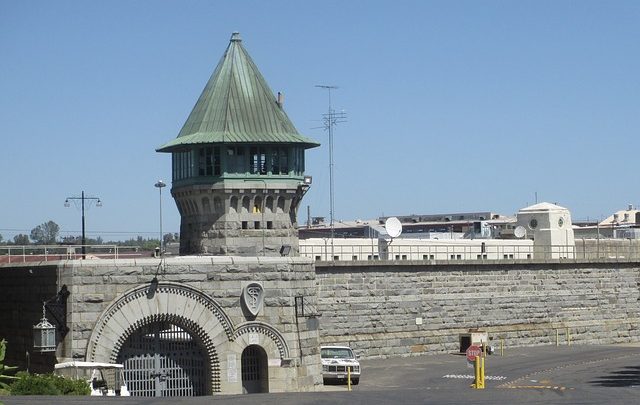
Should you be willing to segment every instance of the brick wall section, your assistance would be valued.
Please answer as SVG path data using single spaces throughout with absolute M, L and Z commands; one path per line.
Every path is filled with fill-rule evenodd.
M 26 370 L 28 362 L 31 370 L 36 372 L 44 370 L 52 369 L 56 361 L 54 353 L 40 354 L 33 353 L 33 326 L 39 323 L 42 317 L 42 308 L 43 302 L 55 297 L 57 293 L 57 266 L 40 263 L 11 264 L 12 267 L 0 267 L 0 321 L 0 339 L 5 338 L 8 342 L 5 364 L 14 365 Z M 52 322 L 52 317 L 48 313 L 47 318 Z M 29 359 L 27 359 L 27 352 L 29 352 Z
M 473 327 L 488 331 L 494 345 L 499 346 L 501 337 L 507 347 L 532 345 L 555 344 L 557 328 L 561 344 L 566 344 L 566 328 L 569 328 L 571 341 L 580 344 L 608 344 L 640 340 L 640 265 L 628 263 L 577 263 L 521 264 L 487 263 L 475 265 L 455 264 L 426 264 L 422 262 L 360 264 L 341 262 L 334 264 L 316 264 L 319 310 L 321 314 L 321 343 L 326 344 L 349 344 L 365 357 L 405 356 L 459 350 L 459 334 Z M 416 325 L 416 318 L 422 318 L 423 324 Z

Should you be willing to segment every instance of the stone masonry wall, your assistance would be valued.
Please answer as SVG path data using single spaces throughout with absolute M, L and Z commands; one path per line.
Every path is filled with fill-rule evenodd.
M 89 341 L 99 316 L 112 302 L 132 288 L 150 283 L 156 274 L 160 282 L 171 282 L 182 283 L 201 291 L 218 303 L 235 326 L 247 321 L 240 304 L 243 283 L 260 282 L 265 291 L 263 311 L 254 319 L 274 326 L 283 335 L 289 346 L 291 356 L 296 364 L 297 381 L 289 380 L 291 372 L 277 367 L 269 370 L 272 391 L 283 391 L 298 386 L 309 389 L 321 383 L 318 338 L 318 325 L 303 318 L 296 323 L 294 296 L 305 296 L 305 302 L 316 306 L 315 272 L 309 259 L 301 258 L 192 256 L 167 258 L 161 268 L 159 259 L 84 261 L 69 261 L 61 264 L 61 282 L 68 285 L 71 293 L 68 304 L 68 325 L 71 330 L 65 340 L 64 350 L 57 356 L 61 359 L 84 359 Z
M 365 357 L 405 356 L 459 350 L 459 335 L 474 327 L 487 331 L 492 344 L 499 346 L 501 338 L 507 346 L 555 344 L 557 329 L 560 342 L 565 345 L 568 327 L 571 341 L 579 344 L 603 344 L 640 341 L 640 272 L 638 264 L 618 263 L 522 264 L 486 263 L 475 265 L 426 264 L 422 262 L 384 263 L 337 262 L 332 266 L 316 265 L 322 344 L 348 344 Z

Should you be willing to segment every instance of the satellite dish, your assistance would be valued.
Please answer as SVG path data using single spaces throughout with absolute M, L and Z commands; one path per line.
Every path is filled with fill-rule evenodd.
M 398 218 L 394 217 L 389 217 L 385 222 L 385 229 L 387 233 L 391 238 L 395 238 L 399 236 L 402 232 L 402 226 Z
M 514 230 L 514 236 L 517 238 L 521 238 L 525 237 L 526 233 L 526 231 L 525 227 L 521 226 L 517 226 Z

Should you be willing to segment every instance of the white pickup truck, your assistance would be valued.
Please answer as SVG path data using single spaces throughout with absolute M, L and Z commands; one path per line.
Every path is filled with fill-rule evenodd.
M 350 347 L 345 346 L 321 346 L 322 373 L 324 382 L 346 382 L 349 374 L 351 378 L 351 384 L 357 385 L 360 379 L 361 369 L 358 359 Z

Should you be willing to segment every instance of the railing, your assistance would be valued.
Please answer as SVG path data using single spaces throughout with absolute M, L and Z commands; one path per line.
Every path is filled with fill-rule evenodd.
M 577 241 L 575 245 L 560 245 L 538 246 L 531 244 L 485 244 L 479 243 L 474 245 L 446 244 L 429 245 L 425 244 L 398 243 L 394 241 L 391 245 L 365 244 L 347 244 L 334 241 L 333 250 L 333 258 L 331 257 L 332 249 L 330 241 L 325 246 L 317 244 L 306 244 L 301 239 L 300 244 L 300 255 L 311 258 L 317 261 L 355 261 L 396 260 L 459 261 L 510 260 L 537 262 L 551 260 L 595 260 L 640 261 L 640 245 L 635 243 L 625 243 L 606 245 L 586 246 Z
M 79 260 L 83 259 L 83 255 L 82 251 L 83 245 L 30 245 L 20 246 L 9 245 L 5 246 L 0 246 L 0 264 L 33 262 L 67 260 Z M 148 253 L 142 253 L 138 247 L 110 245 L 84 245 L 85 249 L 84 259 L 114 259 L 136 257 L 140 257 Z

